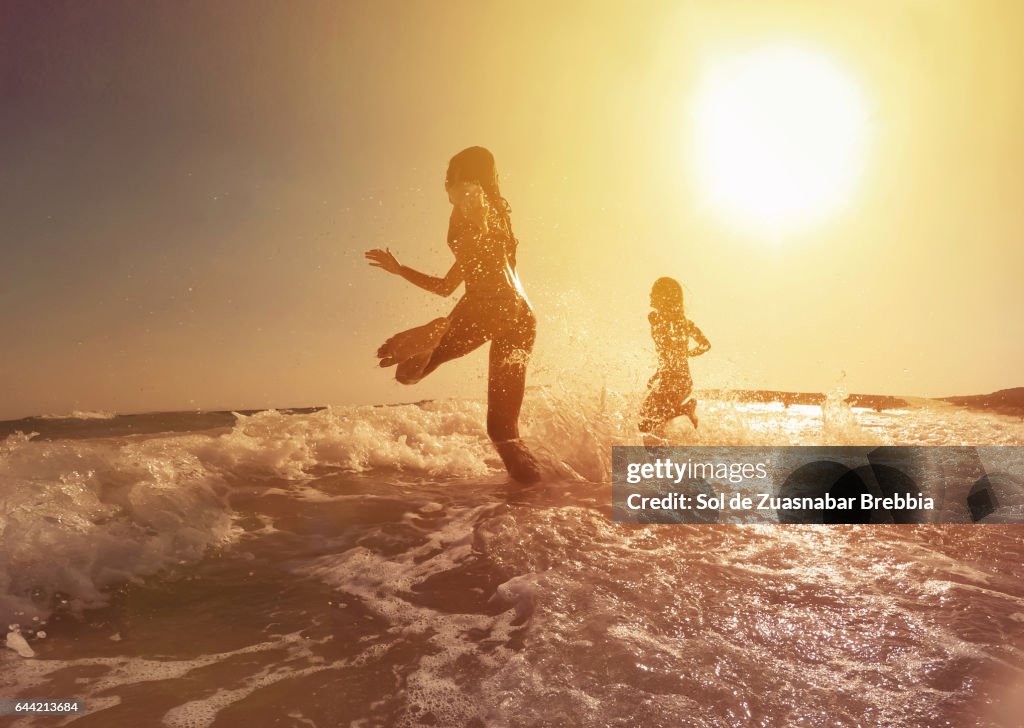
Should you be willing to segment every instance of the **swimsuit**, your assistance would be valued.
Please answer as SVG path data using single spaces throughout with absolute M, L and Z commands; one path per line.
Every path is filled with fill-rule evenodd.
M 424 376 L 445 361 L 467 353 L 488 341 L 492 341 L 492 359 L 496 356 L 503 362 L 515 362 L 525 366 L 535 341 L 536 320 L 515 270 L 517 241 L 511 231 L 508 216 L 492 208 L 488 217 L 488 231 L 484 232 L 464 221 L 453 218 L 449 232 L 449 245 L 462 271 L 466 292 L 448 316 L 448 329 L 439 342 L 424 371 Z
M 692 392 L 692 381 L 689 368 L 689 341 L 692 336 L 701 345 L 707 341 L 700 329 L 683 316 L 670 316 L 657 312 L 652 312 L 649 317 L 652 333 L 659 356 L 659 368 L 649 382 L 649 392 L 642 406 L 640 428 L 644 432 L 651 432 L 666 422 L 687 413 L 693 406 L 686 401 Z

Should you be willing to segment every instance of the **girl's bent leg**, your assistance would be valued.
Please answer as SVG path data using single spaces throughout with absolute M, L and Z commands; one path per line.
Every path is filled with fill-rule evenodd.
M 448 317 L 436 319 L 424 326 L 397 335 L 388 341 L 378 354 L 387 353 L 394 359 L 396 354 L 403 354 L 396 371 L 396 380 L 403 384 L 415 384 L 445 362 L 462 356 L 476 349 L 487 340 L 486 331 L 460 302 Z M 384 359 L 380 366 L 387 366 L 395 361 Z M 408 337 L 403 342 L 400 337 Z M 414 338 L 419 340 L 413 345 Z
M 395 377 L 398 382 L 404 384 L 414 384 L 425 376 L 427 367 L 435 351 L 450 327 L 449 318 L 438 318 L 425 325 L 401 332 L 388 339 L 378 350 L 377 355 L 380 359 L 379 366 L 386 367 L 397 365 Z
M 425 375 L 425 370 L 430 360 L 432 354 L 431 350 L 409 358 L 399 363 L 396 369 L 395 378 L 399 383 L 409 385 L 414 384 L 421 380 Z
M 378 364 L 382 367 L 393 366 L 411 358 L 425 353 L 429 355 L 436 347 L 449 326 L 449 320 L 443 317 L 435 319 L 427 324 L 398 333 L 388 339 L 377 351 L 377 357 L 381 360 Z
M 698 427 L 698 419 L 696 415 L 696 411 L 697 401 L 694 399 L 688 399 L 683 406 L 683 414 L 688 418 L 695 429 Z
M 660 430 L 667 420 L 663 415 L 658 390 L 655 386 L 649 391 L 640 411 L 639 430 L 645 439 L 645 444 L 649 445 L 648 436 L 660 439 Z
M 476 349 L 488 340 L 489 336 L 487 328 L 482 324 L 468 307 L 463 306 L 464 298 L 455 308 L 448 318 L 449 326 L 430 355 L 422 370 L 421 377 L 428 375 L 445 362 L 464 356 Z
M 670 421 L 682 415 L 686 416 L 696 429 L 697 421 L 695 413 L 696 401 L 688 399 L 692 386 L 688 378 L 671 376 L 659 372 L 651 381 L 650 388 L 640 411 L 639 429 L 646 442 L 648 437 L 662 437 L 664 426 Z

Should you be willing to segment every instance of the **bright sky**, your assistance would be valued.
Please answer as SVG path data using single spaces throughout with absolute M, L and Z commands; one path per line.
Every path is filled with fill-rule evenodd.
M 440 299 L 365 264 L 363 250 L 388 244 L 403 263 L 440 275 L 452 264 L 445 242 L 448 206 L 442 183 L 448 157 L 467 145 L 482 144 L 494 151 L 520 244 L 519 271 L 541 323 L 529 384 L 571 380 L 574 386 L 642 387 L 655 361 L 646 320 L 648 290 L 655 277 L 672 274 L 685 284 L 688 311 L 715 347 L 693 365 L 697 387 L 742 387 L 930 395 L 979 393 L 1022 384 L 1024 220 L 1019 211 L 1024 169 L 1024 48 L 1018 40 L 1024 5 L 927 0 L 893 3 L 744 2 L 552 3 L 132 2 L 86 3 L 22 3 L 0 7 L 0 343 L 0 418 L 88 409 L 122 412 L 411 401 L 437 396 L 484 396 L 486 357 L 481 351 L 406 389 L 375 367 L 374 350 L 388 335 L 448 312 L 456 299 Z M 778 119 L 794 118 L 793 104 L 821 115 L 816 99 L 855 99 L 865 135 L 854 176 L 824 180 L 842 193 L 804 224 L 775 226 L 770 235 L 711 197 L 699 134 L 703 84 L 719 75 L 753 73 L 734 64 L 764 49 L 802 49 L 845 81 L 822 94 L 791 83 Z M 743 86 L 726 91 L 746 109 Z

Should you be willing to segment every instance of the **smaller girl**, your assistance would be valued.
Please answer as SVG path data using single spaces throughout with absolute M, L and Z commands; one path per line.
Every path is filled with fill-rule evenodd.
M 654 282 L 650 296 L 652 311 L 649 315 L 652 337 L 655 343 L 659 359 L 658 370 L 648 383 L 649 391 L 640 412 L 641 418 L 639 428 L 648 446 L 665 442 L 660 432 L 667 422 L 682 415 L 686 415 L 696 429 L 698 422 L 695 412 L 696 401 L 688 398 L 693 390 L 688 361 L 689 357 L 701 355 L 710 349 L 710 344 L 699 328 L 684 315 L 682 286 L 674 278 L 662 277 Z M 695 345 L 691 348 L 691 338 Z

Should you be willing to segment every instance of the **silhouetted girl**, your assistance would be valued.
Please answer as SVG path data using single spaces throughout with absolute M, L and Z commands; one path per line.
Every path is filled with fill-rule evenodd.
M 698 422 L 695 414 L 696 400 L 688 399 L 693 389 L 688 361 L 689 357 L 701 355 L 710 349 L 710 344 L 699 328 L 684 316 L 682 287 L 674 278 L 662 277 L 655 281 L 650 296 L 652 311 L 649 315 L 652 337 L 655 343 L 659 360 L 658 370 L 649 382 L 649 391 L 641 409 L 640 431 L 645 435 L 645 444 L 652 445 L 662 441 L 661 430 L 669 420 L 686 415 L 696 429 Z M 695 343 L 691 349 L 691 340 Z
M 491 152 L 481 147 L 469 147 L 451 158 L 444 184 L 453 207 L 448 230 L 448 244 L 456 260 L 444 277 L 430 276 L 400 264 L 389 249 L 366 252 L 371 265 L 401 276 L 418 287 L 442 296 L 450 296 L 461 283 L 465 283 L 465 293 L 448 316 L 391 337 L 376 352 L 382 367 L 397 365 L 396 380 L 404 384 L 414 384 L 447 361 L 461 357 L 490 340 L 489 364 L 487 430 L 512 478 L 531 483 L 540 478 L 537 462 L 520 440 L 518 420 L 524 395 L 526 369 L 535 339 L 536 321 L 516 272 L 516 239 L 511 229 L 509 204 L 500 194 L 495 162 Z

